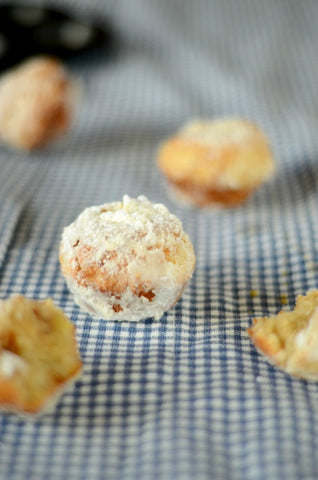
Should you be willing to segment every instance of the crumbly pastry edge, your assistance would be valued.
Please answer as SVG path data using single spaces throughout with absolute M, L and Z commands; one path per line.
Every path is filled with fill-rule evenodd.
M 0 411 L 20 417 L 22 419 L 31 420 L 35 420 L 44 415 L 51 413 L 59 402 L 65 393 L 71 391 L 75 383 L 78 381 L 82 374 L 83 370 L 83 366 L 81 366 L 75 373 L 64 382 L 59 385 L 50 395 L 47 395 L 47 399 L 39 409 L 35 411 L 28 411 L 17 407 L 13 404 L 2 404 L 0 399 Z
M 317 365 L 315 373 L 308 365 L 313 360 L 310 358 L 310 350 L 304 348 L 300 348 L 295 345 L 295 350 L 291 356 L 283 360 L 281 352 L 274 350 L 271 346 L 267 336 L 256 333 L 253 327 L 258 321 L 267 317 L 262 317 L 260 318 L 255 318 L 253 326 L 247 329 L 247 332 L 257 351 L 272 365 L 284 372 L 284 373 L 303 380 L 317 382 L 318 380 L 318 355 L 316 360 Z M 290 313 L 296 310 L 302 300 L 305 300 L 308 294 L 318 294 L 317 290 L 311 290 L 305 295 L 298 295 L 295 307 Z M 297 337 L 303 332 L 305 333 L 309 325 L 309 323 L 305 327 L 299 330 L 295 335 L 294 343 L 297 343 Z M 318 304 L 316 307 L 316 313 L 318 310 Z M 317 350 L 318 348 L 318 339 L 317 341 Z M 310 322 L 310 316 L 308 322 Z
M 56 384 L 52 389 L 45 392 L 41 398 L 44 399 L 43 403 L 39 402 L 39 406 L 36 408 L 24 408 L 19 406 L 14 402 L 3 402 L 0 397 L 0 411 L 16 414 L 22 417 L 29 418 L 37 417 L 52 410 L 65 392 L 71 389 L 74 383 L 81 377 L 83 369 L 83 362 L 81 358 L 75 333 L 76 331 L 76 325 L 70 320 L 62 309 L 54 303 L 53 298 L 49 297 L 42 299 L 36 299 L 25 297 L 21 294 L 13 294 L 11 297 L 0 300 L 0 307 L 7 302 L 18 300 L 26 301 L 36 303 L 43 303 L 50 301 L 55 311 L 58 310 L 63 314 L 69 323 L 73 325 L 73 330 L 74 334 L 73 339 L 77 360 L 74 368 L 71 374 L 62 381 Z M 15 354 L 23 363 L 25 363 L 24 358 L 19 355 Z M 6 375 L 1 374 L 0 377 L 6 380 Z
M 269 349 L 265 347 L 266 342 L 261 342 L 259 341 L 249 333 L 248 333 L 253 343 L 255 348 L 260 355 L 266 359 L 268 363 L 277 368 L 286 374 L 299 379 L 314 382 L 318 382 L 318 367 L 316 374 L 311 374 L 304 368 L 299 365 L 287 361 L 286 364 L 282 364 L 279 359 L 279 356 L 270 354 Z

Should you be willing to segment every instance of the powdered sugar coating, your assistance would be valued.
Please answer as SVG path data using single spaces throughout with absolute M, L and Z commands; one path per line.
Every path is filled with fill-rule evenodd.
M 181 221 L 163 205 L 151 203 L 144 195 L 134 199 L 125 194 L 123 201 L 86 208 L 73 223 L 64 229 L 60 252 L 62 271 L 70 289 L 73 293 L 78 304 L 90 312 L 106 319 L 135 320 L 150 317 L 160 318 L 165 311 L 176 303 L 193 271 L 195 262 L 195 255 L 189 238 L 183 231 Z
M 9 71 L 1 77 L 0 86 L 0 137 L 1 141 L 12 147 L 22 150 L 30 151 L 42 147 L 59 136 L 67 132 L 71 126 L 76 108 L 79 102 L 80 92 L 79 82 L 69 73 L 61 62 L 56 59 L 42 56 L 29 59 Z
M 195 120 L 185 125 L 179 132 L 181 138 L 186 139 L 192 142 L 196 142 L 202 145 L 215 147 L 218 146 L 227 146 L 232 143 L 238 145 L 246 142 L 251 138 L 253 139 L 257 131 L 255 127 L 252 123 L 238 119 L 233 117 L 233 118 L 222 119 L 213 121 Z M 211 161 L 216 157 L 210 157 Z
M 0 349 L 0 374 L 4 377 L 12 377 L 16 371 L 22 371 L 27 369 L 28 367 L 25 361 L 19 356 L 5 349 Z

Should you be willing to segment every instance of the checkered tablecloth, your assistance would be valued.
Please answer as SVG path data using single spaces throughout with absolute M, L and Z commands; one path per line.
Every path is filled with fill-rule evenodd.
M 30 421 L 11 414 L 0 414 L 0 480 L 314 480 L 318 478 L 318 384 L 294 379 L 275 368 L 256 352 L 245 331 L 255 317 L 293 308 L 296 296 L 318 287 L 318 77 L 318 3 L 314 0 L 117 0 L 61 1 L 82 15 L 92 14 L 110 19 L 117 37 L 117 49 L 111 58 L 97 52 L 68 62 L 71 70 L 82 80 L 84 93 L 74 127 L 65 139 L 38 153 L 20 154 L 0 146 L 0 298 L 20 293 L 33 298 L 52 297 L 77 326 L 77 336 L 84 365 L 83 376 L 48 414 Z M 158 321 L 150 319 L 136 323 L 101 321 L 90 317 L 76 306 L 59 270 L 58 253 L 61 231 L 87 206 L 121 199 L 124 194 L 135 196 L 143 194 L 153 201 L 165 203 L 181 220 L 194 245 L 197 257 L 196 271 L 179 303 Z M 183 208 L 168 198 L 164 182 L 155 165 L 156 150 L 161 140 L 192 118 L 225 116 L 234 114 L 254 120 L 270 137 L 278 166 L 275 178 L 259 190 L 249 202 L 238 209 L 203 211 Z

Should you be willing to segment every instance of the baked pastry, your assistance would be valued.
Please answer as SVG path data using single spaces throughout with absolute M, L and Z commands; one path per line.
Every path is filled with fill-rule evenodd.
M 274 170 L 274 163 L 272 155 L 267 139 L 257 126 L 250 122 L 239 118 L 227 118 L 213 121 L 204 120 L 200 121 L 194 121 L 186 125 L 172 137 L 167 139 L 159 148 L 157 161 L 159 168 L 167 180 L 173 194 L 179 199 L 198 207 L 217 205 L 227 207 L 232 207 L 242 203 L 267 179 L 271 176 Z
M 288 312 L 282 311 L 276 316 L 260 318 L 255 319 L 253 327 L 248 329 L 248 333 L 258 350 L 267 357 L 270 361 L 289 374 L 305 379 L 314 381 L 318 381 L 318 291 L 311 291 L 304 296 L 298 295 L 295 310 Z
M 72 123 L 75 106 L 77 102 L 79 89 L 77 82 L 73 79 L 59 60 L 48 57 L 37 57 L 28 60 L 11 70 L 2 77 L 0 84 L 0 141 L 14 148 L 22 150 L 29 151 L 42 147 L 52 140 L 68 131 Z
M 29 299 L 18 295 L 6 300 L 0 301 L 0 407 L 17 412 L 35 414 L 41 411 L 62 392 L 64 387 L 76 378 L 81 372 L 82 364 L 78 351 L 75 336 L 75 327 L 60 309 L 56 307 L 50 298 L 40 301 Z
M 73 223 L 64 229 L 60 250 L 60 260 L 62 272 L 77 304 L 90 313 L 105 319 L 135 321 L 150 317 L 159 318 L 178 301 L 193 271 L 195 263 L 195 255 L 190 239 L 183 231 L 181 222 L 161 204 L 154 204 L 142 195 L 135 199 L 125 195 L 121 201 L 86 208 Z

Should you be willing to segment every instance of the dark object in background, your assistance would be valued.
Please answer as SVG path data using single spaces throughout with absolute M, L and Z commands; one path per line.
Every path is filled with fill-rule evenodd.
M 95 20 L 78 18 L 67 10 L 43 6 L 9 3 L 0 5 L 0 71 L 13 66 L 28 57 L 42 54 L 56 56 L 64 60 L 80 53 L 103 47 L 108 53 L 113 49 L 113 34 L 106 20 L 102 19 L 99 23 Z

